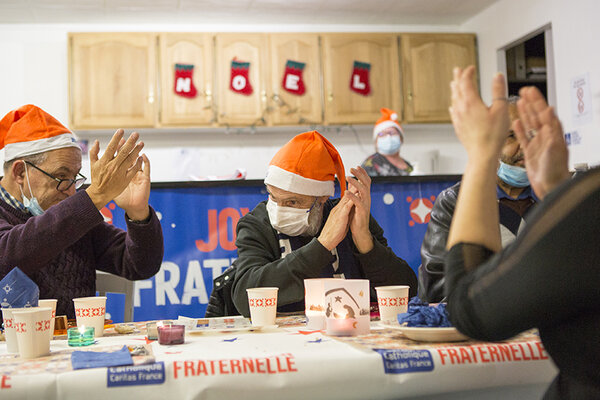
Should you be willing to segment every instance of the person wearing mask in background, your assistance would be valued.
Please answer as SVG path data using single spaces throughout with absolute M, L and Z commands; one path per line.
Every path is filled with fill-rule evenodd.
M 382 117 L 376 123 L 373 130 L 373 136 L 376 152 L 367 158 L 362 164 L 362 166 L 369 176 L 398 176 L 409 175 L 413 170 L 413 166 L 400 156 L 400 148 L 404 141 L 403 131 L 398 121 L 398 114 L 388 108 L 381 108 Z
M 0 122 L 0 146 L 5 152 L 4 175 L 0 181 L 0 280 L 15 267 L 19 267 L 38 285 L 40 298 L 58 298 L 56 313 L 71 318 L 75 317 L 73 298 L 95 296 L 96 269 L 118 275 L 131 280 L 147 279 L 160 270 L 163 254 L 163 235 L 158 217 L 148 203 L 150 191 L 150 165 L 146 155 L 138 156 L 144 144 L 138 141 L 139 135 L 133 132 L 126 141 L 122 129 L 115 133 L 102 157 L 98 158 L 100 148 L 97 140 L 90 150 L 91 172 L 91 185 L 84 190 L 76 191 L 87 179 L 80 173 L 82 157 L 81 150 L 73 134 L 52 116 L 34 105 L 26 105 L 7 114 Z M 100 210 L 112 200 L 126 212 L 127 232 L 106 223 Z
M 496 193 L 498 202 L 501 239 L 503 248 L 513 241 L 516 236 L 525 226 L 525 219 L 538 200 L 530 185 L 524 165 L 524 159 L 523 152 L 512 128 L 507 134 L 501 151 L 496 178 Z M 419 297 L 423 300 L 429 302 L 439 302 L 444 300 L 444 258 L 446 254 L 446 243 L 461 184 L 459 183 L 442 191 L 436 200 L 431 212 L 431 218 L 421 248 L 422 265 L 418 268 L 419 290 Z M 518 119 L 517 103 L 518 97 L 508 98 L 508 108 L 510 120 L 514 121 Z
M 536 327 L 544 347 L 560 371 L 544 395 L 544 399 L 600 399 L 600 342 L 597 337 L 600 330 L 600 248 L 597 241 L 600 236 L 600 168 L 594 168 L 571 180 L 568 169 L 568 151 L 560 121 L 536 87 L 520 88 L 519 119 L 512 124 L 522 149 L 529 179 L 541 201 L 528 220 L 528 225 L 512 244 L 502 249 L 498 227 L 499 217 L 495 193 L 496 160 L 505 140 L 505 132 L 510 128 L 505 95 L 506 85 L 503 75 L 497 73 L 492 82 L 492 105 L 487 107 L 479 96 L 475 79 L 475 68 L 471 66 L 463 70 L 456 68 L 451 86 L 452 98 L 450 113 L 456 134 L 466 150 L 468 158 L 447 245 L 445 292 L 448 298 L 447 312 L 452 323 L 462 333 L 477 340 L 501 341 Z
M 376 302 L 375 287 L 385 285 L 410 285 L 411 296 L 416 294 L 416 275 L 407 263 L 395 255 L 388 246 L 382 230 L 370 213 L 370 178 L 361 167 L 350 169 L 354 177 L 348 177 L 349 186 L 347 191 L 344 166 L 340 156 L 332 144 L 316 131 L 299 134 L 279 150 L 270 163 L 265 182 L 270 197 L 238 221 L 236 244 L 238 251 L 232 288 L 234 306 L 245 316 L 250 316 L 246 288 L 262 287 L 278 287 L 278 310 L 283 312 L 304 311 L 304 278 L 332 277 L 369 279 L 371 288 L 371 300 Z M 334 193 L 334 178 L 336 174 L 340 184 L 342 199 L 329 199 Z

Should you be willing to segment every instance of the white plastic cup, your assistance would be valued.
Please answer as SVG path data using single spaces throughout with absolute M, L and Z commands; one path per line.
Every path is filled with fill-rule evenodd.
M 408 308 L 409 296 L 409 291 L 410 287 L 405 285 L 401 285 L 397 286 L 386 286 L 376 287 L 376 288 L 380 317 L 381 322 L 397 322 L 397 315 L 401 313 L 406 313 Z
M 7 353 L 19 353 L 18 343 L 16 335 L 13 312 L 15 311 L 31 309 L 29 308 L 2 308 L 2 312 L 4 327 L 5 338 L 7 346 Z
M 263 287 L 261 288 L 251 288 L 247 289 L 249 304 L 250 314 L 252 326 L 268 326 L 275 325 L 277 305 L 278 287 Z
M 94 327 L 95 333 L 95 337 L 99 337 L 103 336 L 105 315 L 106 297 L 102 296 L 95 297 L 91 297 L 77 298 L 73 299 L 77 324 L 78 327 Z
M 50 330 L 52 309 L 48 307 L 35 307 L 33 308 L 22 309 L 18 311 L 13 311 L 13 316 L 20 357 L 26 359 L 30 359 L 48 355 L 50 352 L 50 337 L 48 331 Z
M 51 321 L 51 325 L 49 333 L 50 336 L 50 340 L 52 340 L 54 335 L 55 321 L 56 313 L 57 299 L 40 299 L 38 302 L 38 306 L 41 307 L 48 307 L 52 309 Z

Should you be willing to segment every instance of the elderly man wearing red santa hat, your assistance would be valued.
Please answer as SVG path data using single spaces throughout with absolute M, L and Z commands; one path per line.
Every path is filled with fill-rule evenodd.
M 238 311 L 248 317 L 249 311 L 246 289 L 263 286 L 279 287 L 278 310 L 283 312 L 304 310 L 304 279 L 325 277 L 370 279 L 372 301 L 376 301 L 374 287 L 385 285 L 411 285 L 411 295 L 416 294 L 416 275 L 407 263 L 395 255 L 388 246 L 382 229 L 370 214 L 370 179 L 365 170 L 359 167 L 349 170 L 355 177 L 349 177 L 347 191 L 344 166 L 339 154 L 332 144 L 315 130 L 297 135 L 277 152 L 269 165 L 265 183 L 269 196 L 267 201 L 262 202 L 238 222 L 236 245 L 238 249 L 238 258 L 235 262 L 235 276 L 232 289 L 232 299 Z M 334 193 L 334 179 L 336 175 L 340 184 L 342 199 L 329 199 Z
M 160 269 L 163 253 L 163 239 L 159 220 L 148 203 L 150 188 L 150 171 L 149 160 L 145 155 L 139 156 L 144 142 L 138 142 L 139 135 L 134 133 L 125 141 L 123 130 L 117 130 L 102 157 L 98 157 L 100 148 L 97 140 L 90 150 L 91 172 L 91 183 L 88 189 L 77 191 L 87 179 L 80 174 L 82 154 L 73 134 L 52 116 L 34 105 L 26 105 L 7 114 L 0 122 L 0 149 L 4 149 L 4 175 L 0 181 L 0 280 L 14 267 L 19 267 L 39 286 L 40 298 L 58 298 L 56 313 L 74 318 L 73 298 L 95 295 L 95 278 L 97 269 L 133 280 L 150 278 Z M 105 223 L 99 210 L 112 200 L 126 212 L 127 232 Z

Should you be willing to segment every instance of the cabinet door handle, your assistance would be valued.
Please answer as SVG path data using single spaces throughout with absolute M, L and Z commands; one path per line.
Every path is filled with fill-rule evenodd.
M 328 94 L 328 101 L 331 102 L 333 101 L 333 93 L 330 91 Z
M 150 92 L 148 95 L 147 100 L 149 104 L 153 104 L 154 102 L 154 96 L 153 92 Z
M 409 91 L 408 94 L 408 100 L 411 101 L 413 100 L 413 95 L 412 91 Z
M 203 108 L 206 109 L 212 109 L 212 93 L 210 89 L 206 89 L 208 90 L 205 90 L 205 94 L 206 106 Z
M 263 103 L 266 103 L 267 101 L 267 96 L 266 91 L 261 91 L 261 99 Z

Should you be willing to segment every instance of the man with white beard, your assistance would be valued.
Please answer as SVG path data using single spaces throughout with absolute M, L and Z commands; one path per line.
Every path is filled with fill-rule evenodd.
M 238 311 L 245 316 L 250 316 L 246 289 L 257 287 L 278 287 L 278 312 L 304 311 L 304 279 L 329 277 L 370 279 L 371 301 L 376 302 L 375 287 L 386 285 L 410 285 L 410 297 L 416 294 L 417 282 L 415 273 L 405 261 L 396 256 L 388 246 L 382 229 L 370 214 L 370 178 L 361 166 L 350 170 L 354 177 L 348 177 L 349 186 L 347 191 L 344 167 L 340 155 L 332 144 L 316 131 L 299 134 L 279 150 L 270 163 L 265 183 L 270 198 L 238 221 L 236 245 L 238 252 L 232 289 L 232 299 Z M 341 188 L 342 199 L 329 199 L 334 193 L 334 179 L 336 174 Z

